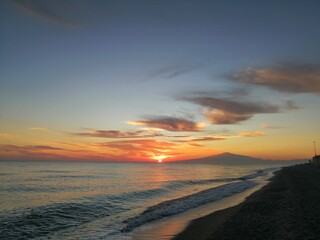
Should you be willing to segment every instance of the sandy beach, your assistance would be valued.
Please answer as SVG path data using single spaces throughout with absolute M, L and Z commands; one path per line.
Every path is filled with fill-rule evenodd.
M 193 220 L 184 231 L 175 237 L 174 240 L 203 239 L 305 239 L 320 239 L 320 168 L 306 164 L 289 167 L 286 167 L 276 173 L 270 183 L 250 196 L 242 203 L 236 206 L 215 212 L 209 215 Z

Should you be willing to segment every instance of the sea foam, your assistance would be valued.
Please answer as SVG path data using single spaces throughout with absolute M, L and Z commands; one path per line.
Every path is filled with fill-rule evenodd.
M 210 202 L 216 201 L 233 195 L 244 191 L 257 185 L 258 183 L 252 180 L 258 177 L 265 176 L 270 172 L 276 171 L 276 168 L 268 168 L 263 170 L 259 170 L 252 174 L 248 175 L 238 178 L 233 178 L 211 179 L 196 181 L 184 181 L 179 183 L 188 184 L 200 184 L 212 182 L 231 182 L 224 185 L 217 187 L 211 188 L 186 196 L 162 202 L 156 205 L 152 206 L 148 208 L 138 216 L 129 219 L 125 221 L 126 225 L 122 230 L 124 232 L 128 232 L 146 223 L 163 218 L 169 216 L 181 213 L 188 210 Z
M 163 218 L 164 217 L 174 215 L 183 212 L 201 205 L 227 197 L 243 191 L 247 189 L 251 188 L 257 185 L 255 182 L 247 180 L 243 180 L 237 182 L 231 183 L 218 187 L 209 189 L 190 195 L 184 197 L 166 201 L 156 205 L 148 208 L 144 212 L 137 216 L 128 220 L 125 228 L 123 228 L 123 232 L 127 232 L 148 222 Z

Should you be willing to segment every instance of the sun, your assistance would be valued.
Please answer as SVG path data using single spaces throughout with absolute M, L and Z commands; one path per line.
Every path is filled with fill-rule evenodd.
M 156 160 L 157 160 L 158 163 L 162 163 L 164 159 L 165 159 L 169 156 L 163 155 L 158 155 L 151 157 Z

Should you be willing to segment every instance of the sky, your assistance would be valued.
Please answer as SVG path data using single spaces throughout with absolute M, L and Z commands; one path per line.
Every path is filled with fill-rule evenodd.
M 64 160 L 87 161 L 168 161 L 198 158 L 228 152 L 269 159 L 299 159 L 313 156 L 313 141 L 320 148 L 320 2 L 316 0 L 251 1 L 221 0 L 210 1 L 166 0 L 161 1 L 127 0 L 2 0 L 0 6 L 0 160 Z

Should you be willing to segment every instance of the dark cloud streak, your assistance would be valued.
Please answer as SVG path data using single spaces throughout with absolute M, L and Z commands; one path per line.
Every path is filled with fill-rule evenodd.
M 156 137 L 163 136 L 162 134 L 155 132 L 152 133 L 148 131 L 142 130 L 129 131 L 125 132 L 126 131 L 110 130 L 91 130 L 93 131 L 78 133 L 73 133 L 73 135 L 89 137 L 111 138 L 141 138 Z
M 207 108 L 204 112 L 204 114 L 211 123 L 216 124 L 236 124 L 240 122 L 245 121 L 251 118 L 254 114 L 271 113 L 275 113 L 279 112 L 279 107 L 273 104 L 264 102 L 253 102 L 223 98 L 211 97 L 199 95 L 195 97 L 184 97 L 180 100 L 188 101 L 201 106 Z
M 179 64 L 181 65 L 176 65 L 164 67 L 157 70 L 148 75 L 149 78 L 160 78 L 171 79 L 176 78 L 182 75 L 201 69 L 205 65 L 201 64 Z
M 286 103 L 287 109 L 292 110 L 294 110 L 299 109 L 299 105 L 298 107 L 293 100 L 287 100 Z
M 206 111 L 204 114 L 211 123 L 218 124 L 222 124 L 227 125 L 236 124 L 240 122 L 245 121 L 249 119 L 254 116 L 251 114 L 239 114 L 231 113 L 226 111 L 218 110 L 208 110 L 210 111 Z
M 74 21 L 68 19 L 48 9 L 50 7 L 46 8 L 38 4 L 34 1 L 22 0 L 11 0 L 12 3 L 21 8 L 28 13 L 41 18 L 45 20 L 67 28 L 78 28 L 85 27 L 85 25 L 81 23 Z
M 6 152 L 15 152 L 26 153 L 32 151 L 43 151 L 41 150 L 57 151 L 66 150 L 62 148 L 51 147 L 53 146 L 41 145 L 28 145 L 24 146 L 12 145 L 8 144 L 6 145 L 1 145 L 1 149 Z
M 299 93 L 313 93 L 320 94 L 320 65 L 314 65 L 288 64 L 278 64 L 280 65 L 269 67 L 259 68 L 247 68 L 233 73 L 227 76 L 228 79 L 238 82 L 251 84 L 263 86 L 282 92 Z
M 134 125 L 139 125 L 162 129 L 165 130 L 175 132 L 197 132 L 201 131 L 201 126 L 197 123 L 193 121 L 180 118 L 165 116 L 154 116 L 144 120 L 139 120 L 131 122 L 130 123 Z
M 187 97 L 182 100 L 184 100 L 195 103 L 202 106 L 220 110 L 225 111 L 236 114 L 245 114 L 266 113 L 274 113 L 279 111 L 278 107 L 272 104 L 263 102 L 245 102 L 234 100 L 220 98 L 208 97 L 203 97 L 199 96 L 201 97 L 190 97 L 192 98 Z

